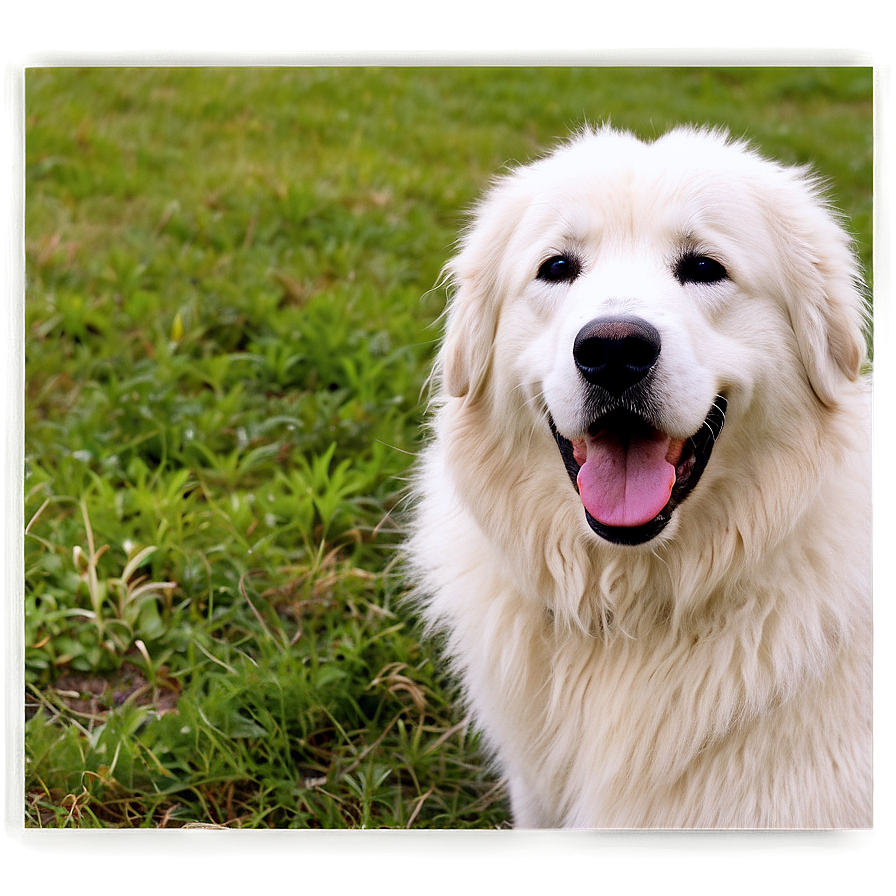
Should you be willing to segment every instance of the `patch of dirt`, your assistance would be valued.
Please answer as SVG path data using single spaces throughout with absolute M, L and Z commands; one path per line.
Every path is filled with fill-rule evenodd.
M 53 697 L 75 713 L 94 718 L 102 718 L 111 710 L 130 700 L 141 706 L 150 706 L 161 715 L 175 710 L 180 690 L 179 682 L 165 675 L 163 669 L 157 674 L 155 686 L 149 682 L 138 668 L 126 664 L 119 670 L 106 676 L 68 671 L 60 676 L 51 688 Z

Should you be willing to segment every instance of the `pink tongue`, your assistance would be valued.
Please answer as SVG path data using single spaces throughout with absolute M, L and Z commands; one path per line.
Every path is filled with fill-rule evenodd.
M 649 436 L 634 435 L 624 438 L 617 433 L 605 431 L 586 439 L 587 456 L 578 474 L 578 486 L 583 504 L 594 519 L 606 526 L 621 527 L 634 527 L 650 522 L 668 502 L 676 477 L 675 467 L 666 461 L 671 441 L 670 437 L 658 431 Z

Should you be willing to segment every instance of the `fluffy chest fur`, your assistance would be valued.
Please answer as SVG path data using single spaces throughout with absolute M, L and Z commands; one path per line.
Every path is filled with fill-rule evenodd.
M 521 587 L 513 563 L 495 563 L 501 551 L 460 511 L 450 525 L 440 512 L 440 533 L 466 563 L 450 581 L 443 581 L 426 615 L 447 634 L 447 650 L 463 683 L 469 705 L 510 783 L 516 824 L 525 827 L 815 828 L 864 826 L 870 824 L 870 619 L 862 592 L 867 583 L 856 580 L 809 546 L 800 553 L 786 541 L 759 575 L 705 589 L 699 613 L 677 620 L 669 563 L 647 554 L 640 566 L 610 561 L 592 576 L 582 595 Z M 824 587 L 838 596 L 825 605 L 807 605 L 805 595 Z

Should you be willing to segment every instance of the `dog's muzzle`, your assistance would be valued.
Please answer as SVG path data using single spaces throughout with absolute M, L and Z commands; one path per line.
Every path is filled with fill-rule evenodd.
M 637 545 L 654 539 L 668 524 L 674 511 L 697 485 L 724 424 L 728 400 L 719 393 L 699 430 L 687 439 L 675 439 L 655 425 L 650 382 L 661 353 L 660 333 L 653 326 L 637 317 L 599 318 L 583 327 L 574 342 L 573 355 L 578 372 L 587 385 L 586 410 L 592 420 L 581 435 L 569 439 L 559 433 L 551 417 L 549 423 L 568 474 L 583 503 L 586 519 L 593 531 L 614 544 Z

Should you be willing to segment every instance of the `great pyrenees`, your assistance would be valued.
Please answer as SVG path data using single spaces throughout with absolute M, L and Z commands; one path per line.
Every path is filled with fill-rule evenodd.
M 716 131 L 680 127 L 651 142 L 606 127 L 581 132 L 546 157 L 498 178 L 478 207 L 447 270 L 452 286 L 445 335 L 434 373 L 433 434 L 415 478 L 416 507 L 408 549 L 423 617 L 443 638 L 473 717 L 508 784 L 514 822 L 519 827 L 665 828 L 859 828 L 871 825 L 871 621 L 869 386 L 863 375 L 865 309 L 859 272 L 849 239 L 808 171 L 782 166 Z

